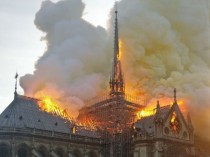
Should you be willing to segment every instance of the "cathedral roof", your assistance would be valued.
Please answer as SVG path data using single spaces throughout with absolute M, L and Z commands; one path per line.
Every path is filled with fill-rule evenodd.
M 39 100 L 19 95 L 17 95 L 13 101 L 10 104 L 2 113 L 0 116 L 0 127 L 3 128 L 31 128 L 44 130 L 51 131 L 66 133 L 70 133 L 70 127 L 72 124 L 68 122 L 68 123 L 62 118 L 51 114 L 44 111 L 40 110 L 38 103 Z
M 19 95 L 16 95 L 15 99 L 11 102 L 9 106 L 0 114 L 0 128 L 17 128 L 22 129 L 26 128 L 33 129 L 37 129 L 47 131 L 51 131 L 63 133 L 72 133 L 72 128 L 76 125 L 72 123 L 63 118 L 44 111 L 40 109 L 38 104 L 40 100 Z M 86 128 L 81 127 L 77 127 L 77 132 L 75 133 L 83 136 L 94 137 L 99 137 L 98 133 L 95 131 L 89 130 Z
M 156 114 L 142 118 L 139 120 L 134 124 L 136 128 L 146 132 L 150 135 L 154 135 L 153 134 L 155 131 L 155 127 L 154 123 L 155 125 L 154 121 L 156 117 L 157 119 L 157 117 L 162 119 L 163 120 L 164 120 L 171 109 L 170 105 L 166 106 L 160 107 L 160 109 L 158 113 L 156 111 Z
M 175 112 L 178 117 L 185 127 L 188 127 L 190 123 L 183 114 L 179 108 L 178 104 L 176 103 L 175 102 L 172 106 L 168 105 L 169 106 L 157 107 L 156 109 L 156 113 L 153 115 L 146 117 L 142 118 L 139 120 L 134 124 L 135 128 L 141 132 L 146 134 L 150 136 L 153 136 L 155 132 L 155 124 L 158 123 L 162 123 L 164 126 L 167 120 L 168 121 L 169 118 L 171 118 L 172 114 Z

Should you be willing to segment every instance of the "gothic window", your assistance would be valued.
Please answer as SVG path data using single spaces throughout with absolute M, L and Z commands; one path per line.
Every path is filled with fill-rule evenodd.
M 17 148 L 17 153 L 18 157 L 29 157 L 30 155 L 29 156 L 30 148 L 24 143 L 22 144 L 20 144 Z
M 48 155 L 47 150 L 44 146 L 40 146 L 38 150 L 38 151 L 42 156 L 43 157 L 47 157 Z
M 28 153 L 26 148 L 20 148 L 18 151 L 18 157 L 27 157 L 27 155 Z
M 74 150 L 73 155 L 73 157 L 82 157 L 82 153 L 78 150 L 76 150 L 78 149 Z
M 95 152 L 92 151 L 88 153 L 88 157 L 96 157 L 96 156 Z
M 0 156 L 3 157 L 8 157 L 9 155 L 9 147 L 7 145 L 3 144 L 1 144 L 0 147 Z
M 174 134 L 179 134 L 181 129 L 181 124 L 179 119 L 176 113 L 177 112 L 173 112 L 170 120 L 170 128 Z
M 59 157 L 64 157 L 65 152 L 64 151 L 62 148 L 57 148 L 56 151 L 56 155 L 57 153 Z

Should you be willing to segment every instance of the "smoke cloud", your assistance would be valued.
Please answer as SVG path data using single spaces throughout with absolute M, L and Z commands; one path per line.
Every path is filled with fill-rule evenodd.
M 122 63 L 125 76 L 126 86 L 126 91 L 145 98 L 150 102 L 163 99 L 163 97 L 172 98 L 173 95 L 172 90 L 176 87 L 178 91 L 178 99 L 184 99 L 187 103 L 192 116 L 192 120 L 194 124 L 196 133 L 203 135 L 210 131 L 210 72 L 210 23 L 209 0 L 161 0 L 157 1 L 151 0 L 122 0 L 118 2 L 119 18 L 119 33 L 123 44 Z M 45 93 L 57 99 L 64 107 L 69 106 L 69 110 L 74 112 L 84 106 L 84 101 L 93 97 L 106 90 L 111 69 L 112 48 L 113 28 L 113 10 L 111 11 L 110 28 L 107 30 L 99 26 L 95 27 L 83 19 L 84 4 L 79 0 L 65 0 L 55 3 L 48 1 L 43 2 L 41 8 L 36 15 L 35 21 L 36 27 L 46 34 L 44 38 L 47 44 L 47 49 L 41 58 L 37 61 L 34 73 L 25 75 L 20 79 L 20 83 L 24 90 L 26 95 L 35 96 Z
M 105 29 L 101 27 L 95 27 L 86 21 L 82 19 L 84 9 L 84 5 L 81 0 L 66 0 L 55 3 L 48 1 L 44 1 L 42 4 L 41 9 L 37 12 L 35 20 L 35 26 L 46 34 L 43 38 L 46 42 L 47 48 L 44 54 L 37 62 L 35 66 L 35 70 L 33 74 L 27 74 L 20 79 L 20 83 L 23 88 L 26 95 L 30 96 L 41 97 L 46 95 L 56 99 L 63 108 L 67 108 L 73 116 L 77 115 L 77 111 L 84 105 L 83 101 L 91 98 L 97 95 L 105 85 L 104 82 L 105 78 L 109 72 L 107 67 L 111 53 L 105 53 L 107 51 L 106 43 L 108 43 L 108 36 Z
M 184 99 L 186 100 L 193 119 L 195 130 L 198 134 L 206 136 L 210 129 L 210 61 L 210 37 L 209 8 L 210 0 L 175 0 L 177 1 L 164 0 L 156 1 L 152 0 L 123 0 L 118 4 L 119 10 L 119 17 L 120 33 L 123 43 L 123 55 L 122 57 L 125 74 L 126 84 L 130 89 L 127 90 L 138 94 L 152 102 L 160 98 L 160 102 L 165 97 L 171 98 L 173 102 L 173 88 L 177 87 L 178 93 L 178 99 Z

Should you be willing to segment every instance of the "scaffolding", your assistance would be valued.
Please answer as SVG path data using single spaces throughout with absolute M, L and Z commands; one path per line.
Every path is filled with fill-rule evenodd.
M 92 102 L 97 102 L 97 103 L 90 106 L 84 108 L 80 110 L 80 113 L 78 119 L 78 120 L 88 124 L 89 121 L 94 122 L 94 123 L 96 127 L 99 131 L 103 140 L 103 156 L 106 157 L 129 157 L 130 155 L 130 141 L 132 134 L 131 135 L 132 126 L 136 118 L 136 114 L 140 109 L 146 107 L 143 105 L 131 102 L 126 99 L 125 95 L 121 94 L 123 95 L 115 95 L 107 97 L 107 99 L 100 99 L 103 101 L 99 102 L 98 100 L 92 100 Z
M 125 86 L 122 69 L 121 70 L 120 51 L 118 32 L 118 20 L 117 16 L 119 11 L 115 10 L 115 20 L 114 53 L 113 58 L 112 71 L 109 84 L 110 86 L 110 92 L 107 94 L 96 98 L 86 103 L 87 106 L 80 110 L 78 120 L 84 123 L 89 123 L 89 121 L 93 122 L 100 133 L 103 140 L 103 150 L 102 152 L 104 157 L 130 157 L 130 150 L 131 128 L 134 122 L 136 117 L 136 113 L 143 108 L 144 108 L 143 101 L 131 95 L 125 94 Z

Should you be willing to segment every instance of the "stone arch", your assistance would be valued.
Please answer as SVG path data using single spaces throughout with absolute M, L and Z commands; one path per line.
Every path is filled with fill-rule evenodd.
M 89 151 L 87 155 L 89 156 L 87 157 L 97 157 L 97 154 L 93 151 Z
M 18 157 L 30 157 L 31 156 L 30 151 L 30 150 L 29 146 L 24 143 L 22 144 L 20 144 L 17 149 L 17 153 Z
M 73 157 L 82 157 L 82 154 L 80 150 L 76 149 L 72 152 Z
M 65 151 L 60 147 L 59 147 L 55 149 L 55 153 L 60 157 L 65 157 Z
M 11 150 L 9 145 L 5 144 L 6 143 L 1 143 L 0 146 L 0 152 L 1 152 L 0 156 L 3 157 L 10 157 L 11 156 L 10 151 L 11 153 L 10 149 Z
M 40 145 L 37 150 L 40 155 L 42 155 L 42 157 L 48 157 L 49 155 L 48 156 L 48 151 L 46 147 L 44 145 Z

